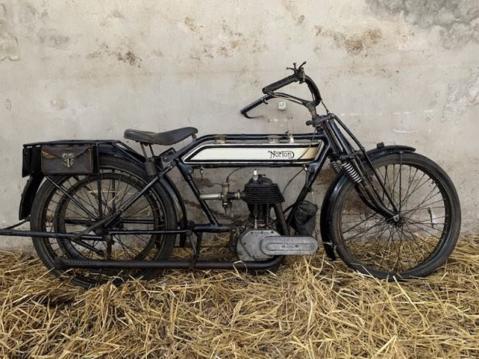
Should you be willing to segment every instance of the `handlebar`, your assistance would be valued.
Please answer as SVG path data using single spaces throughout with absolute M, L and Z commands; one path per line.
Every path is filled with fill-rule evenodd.
M 299 80 L 295 74 L 294 74 L 280 80 L 270 84 L 263 88 L 262 91 L 264 94 L 268 94 L 292 83 L 299 81 Z
M 266 95 L 248 105 L 241 110 L 241 114 L 247 118 L 257 118 L 248 115 L 249 111 L 270 99 L 276 97 L 280 97 L 288 99 L 291 101 L 301 104 L 309 108 L 311 105 L 318 106 L 321 102 L 321 96 L 317 86 L 309 76 L 305 75 L 303 66 L 306 62 L 297 67 L 295 62 L 293 68 L 287 68 L 293 70 L 293 74 L 266 86 L 261 91 Z M 295 82 L 306 83 L 312 96 L 312 101 L 303 99 L 283 93 L 273 93 L 277 90 L 290 84 Z

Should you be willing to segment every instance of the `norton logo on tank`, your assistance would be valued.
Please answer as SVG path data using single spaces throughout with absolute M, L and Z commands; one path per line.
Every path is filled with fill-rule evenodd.
M 286 151 L 272 150 L 268 150 L 269 156 L 270 154 L 270 159 L 294 159 L 295 154 L 294 153 L 293 151 Z

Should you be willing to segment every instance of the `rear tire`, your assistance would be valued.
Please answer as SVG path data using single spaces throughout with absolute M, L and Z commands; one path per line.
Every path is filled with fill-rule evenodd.
M 31 227 L 33 231 L 50 231 L 71 233 L 80 232 L 119 205 L 133 194 L 144 188 L 148 182 L 146 174 L 142 167 L 120 158 L 104 156 L 100 158 L 100 174 L 87 176 L 56 176 L 51 178 L 55 184 L 47 180 L 41 186 L 33 203 L 31 215 Z M 86 248 L 67 239 L 41 238 L 32 238 L 35 250 L 42 261 L 55 275 L 68 278 L 72 283 L 87 288 L 112 280 L 116 283 L 121 283 L 124 279 L 132 276 L 136 277 L 151 278 L 159 271 L 152 270 L 104 270 L 76 269 L 64 270 L 56 267 L 57 257 L 80 259 L 104 259 L 143 260 L 154 260 L 167 259 L 173 250 L 175 239 L 174 235 L 130 235 L 115 237 L 109 247 L 105 242 L 81 241 L 93 247 L 95 251 Z M 176 229 L 177 224 L 175 210 L 170 198 L 161 186 L 157 185 L 141 197 L 122 216 L 115 226 L 119 229 Z M 100 190 L 96 189 L 99 182 Z M 59 190 L 58 185 L 64 190 Z
M 403 279 L 427 276 L 445 263 L 455 247 L 460 233 L 461 213 L 459 200 L 454 185 L 446 173 L 436 163 L 421 155 L 414 153 L 398 153 L 381 156 L 372 161 L 381 178 L 392 194 L 393 199 L 402 212 L 402 222 L 398 224 L 388 221 L 365 205 L 355 190 L 355 186 L 345 175 L 338 183 L 325 217 L 326 223 L 322 223 L 325 229 L 326 238 L 331 240 L 338 254 L 347 265 L 360 272 L 380 278 L 395 279 Z

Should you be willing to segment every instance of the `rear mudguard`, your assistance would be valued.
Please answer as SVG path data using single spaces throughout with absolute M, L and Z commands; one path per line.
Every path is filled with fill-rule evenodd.
M 19 219 L 21 220 L 25 219 L 30 215 L 33 203 L 37 192 L 40 186 L 43 181 L 44 177 L 41 173 L 34 173 L 28 180 L 22 192 L 19 210 Z M 166 175 L 159 181 L 174 204 L 180 228 L 186 228 L 187 220 L 185 205 L 179 192 L 173 181 Z M 144 157 L 138 153 L 126 148 L 118 148 L 109 144 L 100 144 L 98 148 L 99 155 L 105 155 L 124 158 L 137 163 L 141 166 L 144 166 Z
M 29 178 L 23 190 L 21 197 L 19 209 L 19 220 L 23 220 L 27 218 L 30 214 L 34 199 L 39 187 L 43 180 L 43 175 L 33 175 L 29 177 Z
M 320 222 L 321 235 L 325 251 L 329 258 L 336 259 L 335 244 L 329 236 L 329 228 L 330 224 L 329 217 L 329 210 L 331 206 L 336 200 L 343 186 L 348 180 L 347 176 L 343 174 L 336 176 L 336 177 L 328 189 L 325 195 L 321 209 Z M 399 145 L 390 145 L 386 146 L 381 143 L 375 148 L 366 152 L 370 160 L 373 160 L 388 154 L 410 152 L 415 152 L 416 149 L 412 147 Z

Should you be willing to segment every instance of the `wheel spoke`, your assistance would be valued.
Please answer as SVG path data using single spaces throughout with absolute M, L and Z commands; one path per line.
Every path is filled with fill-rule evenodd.
M 382 222 L 379 222 L 361 232 L 357 233 L 351 237 L 350 237 L 344 240 L 349 241 L 358 237 L 358 236 L 366 234 L 366 233 L 382 224 Z
M 421 177 L 419 178 L 418 182 L 419 182 L 408 195 L 407 197 L 406 195 L 403 201 L 404 201 L 404 207 L 405 207 L 410 197 L 417 191 L 430 181 L 430 178 L 426 176 L 426 173 L 423 173 Z M 426 177 L 425 181 L 423 182 L 419 185 L 420 181 L 425 177 Z
M 406 190 L 405 197 L 406 198 L 402 199 L 401 207 L 405 207 L 407 203 L 407 199 L 411 188 L 412 183 L 414 183 L 415 178 L 419 170 L 416 166 L 415 171 L 412 177 L 411 176 L 412 167 L 410 165 L 409 167 L 409 173 L 408 182 L 408 186 Z
M 79 201 L 79 199 L 75 198 L 72 197 L 67 190 L 62 187 L 64 186 L 59 185 L 52 180 L 48 177 L 47 177 L 50 182 L 58 189 L 68 198 L 69 198 L 71 202 L 77 206 L 77 207 L 83 211 L 92 218 L 96 217 L 95 216 L 95 215 L 88 211 Z
M 430 257 L 439 243 L 444 237 L 450 222 L 446 200 L 437 182 L 419 165 L 409 163 L 405 156 L 399 155 L 394 163 L 388 163 L 377 169 L 379 175 L 377 180 L 383 181 L 384 188 L 390 192 L 392 201 L 398 208 L 400 215 L 399 221 L 388 220 L 374 212 L 361 201 L 354 196 L 354 190 L 350 187 L 351 195 L 343 197 L 341 225 L 341 238 L 344 247 L 349 253 L 352 259 L 352 263 L 358 264 L 367 271 L 372 270 L 379 271 L 388 275 L 400 275 L 418 266 Z M 381 198 L 386 198 L 384 189 Z
M 387 227 L 388 230 L 389 228 L 389 234 L 388 238 L 385 242 L 385 243 L 382 247 L 383 250 L 381 251 L 382 255 L 381 262 L 379 263 L 379 267 L 381 267 L 384 261 L 386 252 L 389 254 L 391 250 L 391 241 L 393 238 L 393 230 L 392 232 L 391 228 Z
M 399 212 L 401 211 L 402 207 L 401 205 L 402 201 L 402 157 L 401 155 L 400 161 L 399 178 L 399 195 L 398 202 Z
M 115 237 L 117 241 L 123 249 L 127 252 L 131 254 L 133 254 L 132 258 L 136 257 L 137 253 L 135 253 L 135 250 L 131 248 L 131 247 L 127 245 L 119 238 L 121 236 L 113 236 Z
M 101 172 L 96 181 L 97 187 L 97 194 L 98 210 L 98 214 L 100 219 L 102 219 L 104 215 L 102 207 L 103 200 L 102 197 L 102 186 L 101 184 L 103 180 Z
M 362 221 L 356 224 L 344 231 L 343 230 L 343 235 L 348 232 L 357 227 L 363 223 L 367 221 L 373 217 L 378 215 L 377 213 L 373 213 Z
M 406 231 L 410 236 L 410 241 L 415 244 L 416 244 L 417 248 L 418 248 L 423 252 L 424 252 L 425 248 L 419 245 L 416 240 L 423 241 L 423 239 L 422 238 L 415 235 L 414 234 L 407 223 L 405 224 L 406 230 Z M 426 252 L 426 256 L 430 253 Z M 429 243 L 424 243 L 427 244 Z M 424 257 L 423 255 L 422 257 Z
M 146 181 L 141 180 L 138 176 L 130 175 L 126 172 L 110 169 L 101 171 L 98 175 L 69 177 L 59 185 L 56 182 L 51 196 L 46 203 L 47 208 L 44 213 L 42 221 L 46 231 L 65 233 L 80 233 L 98 221 L 104 215 L 113 212 L 126 201 L 138 195 L 146 185 Z M 149 230 L 167 228 L 164 204 L 161 197 L 152 189 L 142 194 L 121 217 L 107 228 L 98 228 L 88 234 L 106 235 L 109 231 L 124 231 L 128 233 L 122 235 L 114 236 L 114 243 L 109 243 L 104 240 L 86 241 L 79 239 L 67 239 L 49 238 L 45 242 L 53 256 L 80 259 L 110 259 L 117 260 L 154 259 L 164 251 L 165 246 L 158 245 L 163 235 L 135 234 L 129 234 L 129 230 Z M 79 269 L 69 270 L 68 273 L 87 282 L 95 282 L 101 279 L 108 279 L 112 276 L 125 275 L 132 273 L 141 273 L 143 270 L 130 270 L 126 271 L 114 269 L 97 270 Z

